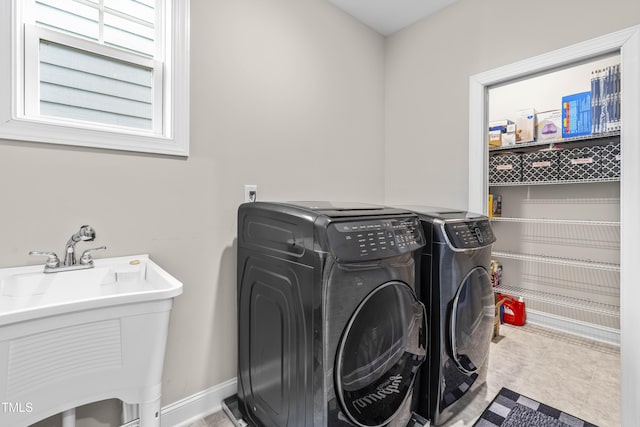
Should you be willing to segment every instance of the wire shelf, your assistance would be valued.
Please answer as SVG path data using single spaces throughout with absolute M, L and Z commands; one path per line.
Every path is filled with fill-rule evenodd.
M 620 272 L 620 265 L 609 263 L 595 262 L 582 260 L 544 256 L 523 254 L 495 251 L 492 253 L 492 257 L 544 263 L 574 267 Z
M 516 297 L 521 297 L 526 300 L 533 300 L 541 303 L 559 306 L 587 312 L 598 315 L 602 315 L 616 317 L 620 317 L 620 308 L 614 305 L 576 298 L 540 291 L 501 284 L 493 289 L 495 293 L 504 293 Z
M 565 184 L 579 184 L 594 183 L 615 182 L 619 182 L 621 177 L 613 177 L 611 178 L 595 178 L 591 179 L 569 180 L 536 181 L 515 182 L 511 182 L 489 183 L 489 187 L 514 186 L 521 186 L 542 185 Z
M 620 130 L 596 134 L 587 135 L 561 139 L 556 141 L 550 141 L 542 142 L 536 141 L 525 143 L 519 143 L 515 145 L 508 146 L 492 147 L 488 148 L 490 152 L 508 150 L 515 150 L 522 148 L 541 146 L 546 146 L 574 142 L 578 142 L 590 140 L 594 140 L 615 137 L 620 136 Z
M 495 222 L 524 223 L 542 224 L 565 225 L 592 226 L 620 227 L 620 221 L 606 221 L 584 220 L 547 219 L 543 218 L 521 218 L 499 217 L 492 217 L 490 221 Z

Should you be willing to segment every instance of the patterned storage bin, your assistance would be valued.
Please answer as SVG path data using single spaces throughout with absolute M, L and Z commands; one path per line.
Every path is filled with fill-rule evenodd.
M 601 146 L 601 178 L 613 178 L 620 177 L 620 161 L 621 157 L 620 152 L 620 147 L 619 143 L 613 143 Z
M 522 181 L 525 182 L 550 181 L 554 181 L 558 180 L 558 154 L 557 150 L 547 150 L 543 151 L 540 151 L 522 154 Z
M 592 147 L 585 147 L 568 149 L 564 149 L 558 152 L 559 164 L 559 180 L 580 180 L 597 179 L 601 177 L 601 149 L 597 146 Z
M 507 154 L 491 155 L 489 162 L 489 183 L 501 183 L 520 182 L 522 177 L 521 156 L 518 154 L 509 153 Z

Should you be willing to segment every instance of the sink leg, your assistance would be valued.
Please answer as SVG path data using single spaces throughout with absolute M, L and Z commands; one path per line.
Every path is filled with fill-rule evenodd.
M 135 420 L 139 419 L 139 404 L 130 404 L 122 401 L 122 423 L 125 425 Z
M 76 425 L 76 412 L 75 408 L 72 408 L 62 413 L 62 427 L 75 427 Z
M 160 416 L 161 408 L 160 397 L 157 400 L 149 402 L 139 404 L 140 427 L 160 427 Z

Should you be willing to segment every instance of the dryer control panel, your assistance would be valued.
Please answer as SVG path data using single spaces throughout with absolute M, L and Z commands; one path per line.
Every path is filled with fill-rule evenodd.
M 494 235 L 489 220 L 485 220 L 450 222 L 445 223 L 444 227 L 449 241 L 454 248 L 461 249 L 472 249 L 484 247 L 494 243 L 496 239 Z
M 330 248 L 335 258 L 341 262 L 354 262 L 367 261 L 384 258 L 415 250 L 424 246 L 425 241 L 418 218 L 411 217 L 391 218 L 330 223 L 327 232 Z

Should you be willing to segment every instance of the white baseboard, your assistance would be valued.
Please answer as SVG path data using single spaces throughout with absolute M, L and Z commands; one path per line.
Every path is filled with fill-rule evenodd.
M 527 322 L 554 329 L 564 332 L 613 345 L 620 346 L 620 331 L 615 329 L 600 326 L 550 314 L 533 310 L 527 310 Z
M 214 413 L 222 410 L 222 400 L 237 393 L 237 378 L 233 378 L 217 385 L 199 392 L 168 405 L 162 408 L 160 421 L 161 427 L 186 427 L 200 419 Z M 120 426 L 123 427 L 145 427 L 140 425 L 139 418 Z
M 196 421 L 222 409 L 222 400 L 237 393 L 237 378 L 233 378 L 229 380 L 170 404 L 162 408 L 161 413 L 161 427 L 185 427 Z

